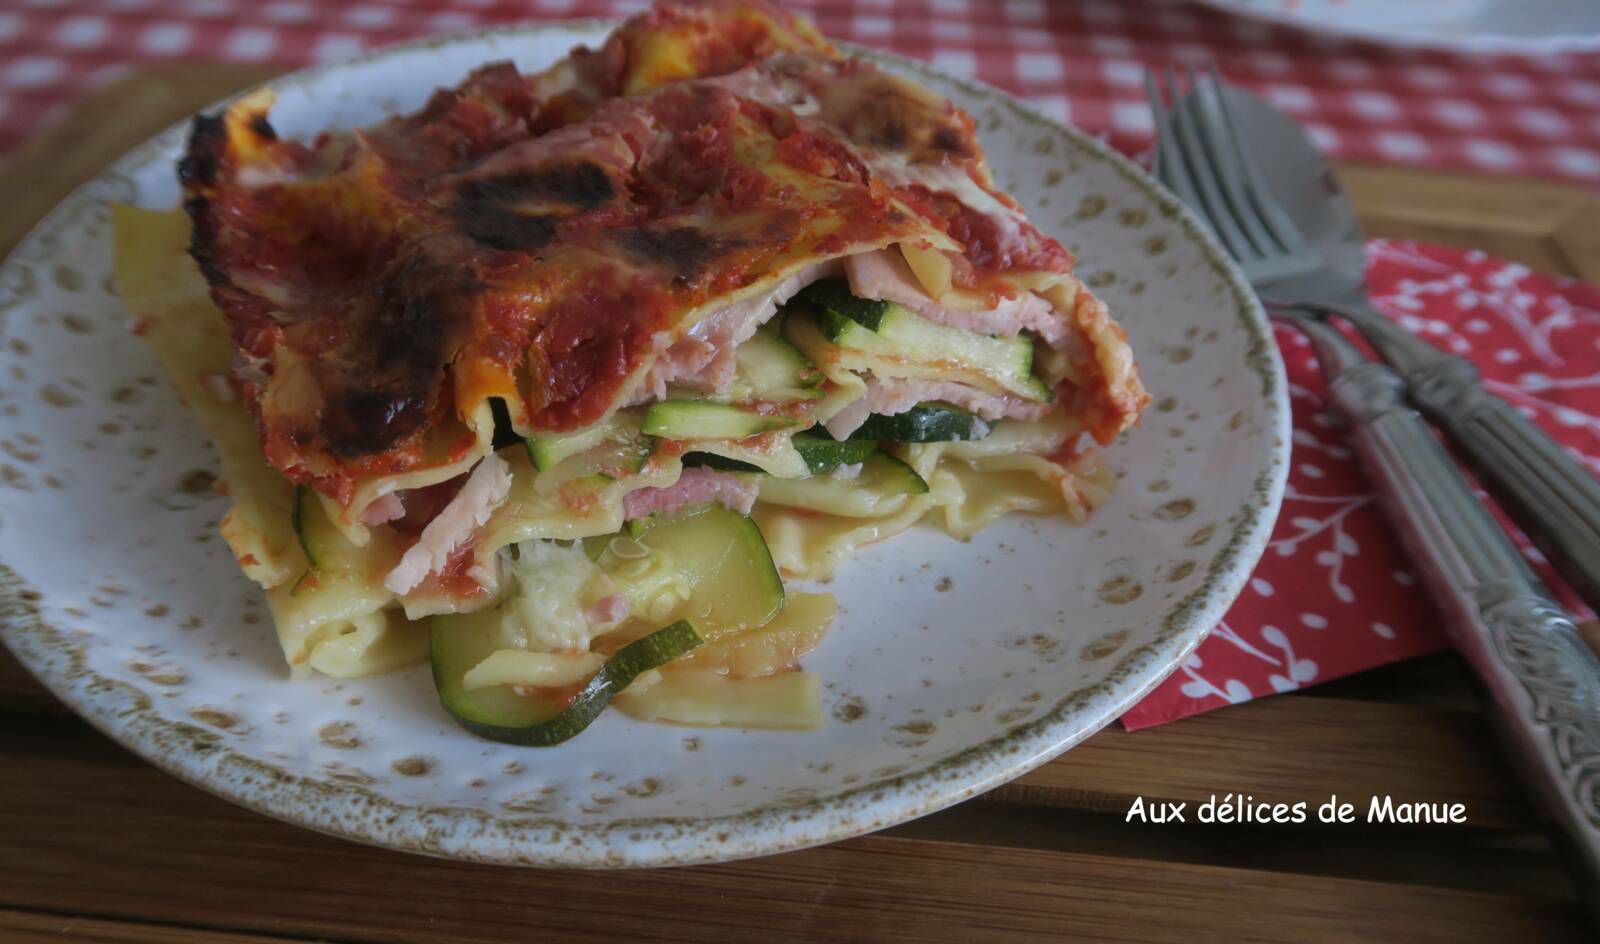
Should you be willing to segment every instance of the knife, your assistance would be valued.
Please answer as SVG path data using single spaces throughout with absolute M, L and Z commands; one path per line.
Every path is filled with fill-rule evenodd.
M 1577 868 L 1578 895 L 1600 926 L 1600 661 L 1470 487 L 1422 417 L 1405 402 L 1405 382 L 1391 368 L 1369 359 L 1334 327 L 1314 316 L 1284 309 L 1272 314 L 1307 335 L 1316 351 L 1336 414 L 1349 425 L 1353 445 L 1430 590 L 1442 607 L 1457 648 L 1481 677 L 1492 699 L 1491 716 L 1527 786 L 1556 825 Z

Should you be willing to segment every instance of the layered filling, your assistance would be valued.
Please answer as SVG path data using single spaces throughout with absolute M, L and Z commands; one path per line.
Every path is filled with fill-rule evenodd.
M 823 577 L 859 543 L 889 537 L 933 506 L 931 472 L 976 461 L 1000 469 L 1026 459 L 1035 482 L 1061 493 L 1056 507 L 1081 514 L 1091 503 L 1081 491 L 1097 487 L 1077 452 L 1088 430 L 1072 406 L 1091 354 L 1045 298 L 1026 292 L 991 309 L 942 305 L 916 280 L 898 247 L 814 267 L 767 295 L 719 310 L 662 351 L 628 404 L 595 425 L 571 432 L 517 436 L 446 487 L 391 493 L 370 509 L 365 522 L 374 535 L 416 533 L 382 579 L 412 619 L 431 616 L 436 677 L 447 707 L 479 734 L 519 743 L 553 743 L 581 730 L 608 703 L 638 717 L 694 724 L 805 727 L 821 722 L 816 679 L 797 670 L 799 657 L 819 643 L 835 608 L 826 595 L 786 594 L 778 571 Z M 831 521 L 852 534 L 840 552 L 811 562 L 780 549 L 781 569 L 758 521 L 780 531 L 798 521 Z M 517 540 L 532 520 L 548 527 L 564 517 L 569 537 Z M 318 548 L 314 531 L 306 529 L 308 553 Z
M 119 285 L 221 450 L 236 504 L 222 528 L 243 569 L 266 588 L 289 663 L 344 677 L 389 669 L 428 654 L 444 705 L 473 731 L 518 743 L 551 744 L 578 733 L 608 704 L 653 721 L 783 727 L 819 724 L 817 684 L 797 660 L 820 640 L 834 612 L 831 597 L 785 592 L 780 575 L 825 579 L 857 548 L 927 520 L 962 538 L 1009 511 L 1084 517 L 1110 485 L 1095 449 L 1134 423 L 1147 400 L 1123 332 L 1072 272 L 1072 257 L 995 187 L 968 115 L 921 87 L 840 56 L 806 24 L 758 2 L 727 0 L 702 7 L 661 6 L 537 76 L 487 65 L 416 113 L 304 143 L 279 139 L 269 120 L 270 93 L 256 93 L 197 123 L 180 170 L 187 216 L 118 214 Z

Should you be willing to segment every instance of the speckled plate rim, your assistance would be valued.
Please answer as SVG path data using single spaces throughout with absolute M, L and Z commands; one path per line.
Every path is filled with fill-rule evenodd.
M 1107 163 L 1178 226 L 1232 293 L 1240 326 L 1247 336 L 1246 366 L 1261 382 L 1268 454 L 1261 456 L 1250 500 L 1229 515 L 1227 539 L 1207 563 L 1201 584 L 1165 611 L 1156 639 L 1123 655 L 1105 679 L 1062 696 L 1041 716 L 917 771 L 889 777 L 795 805 L 776 804 L 725 817 L 636 819 L 585 825 L 473 809 L 397 802 L 361 785 L 301 776 L 233 750 L 213 731 L 160 716 L 148 696 L 123 682 L 93 673 L 74 635 L 45 621 L 36 605 L 42 597 L 0 560 L 0 638 L 47 688 L 103 733 L 179 779 L 259 813 L 331 835 L 397 850 L 478 862 L 550 867 L 605 868 L 701 864 L 778 853 L 845 839 L 935 812 L 1013 779 L 1053 759 L 1111 722 L 1147 694 L 1188 657 L 1237 597 L 1266 546 L 1282 500 L 1288 468 L 1290 413 L 1285 374 L 1267 317 L 1243 275 L 1194 216 L 1134 163 L 1084 133 L 1055 121 L 993 86 L 939 71 L 926 63 L 842 42 L 839 48 L 892 68 L 952 84 L 971 96 L 1003 107 L 1017 120 L 1050 130 L 1085 158 Z M 176 152 L 188 123 L 186 119 L 134 148 L 95 178 L 78 187 L 30 231 L 0 267 L 0 303 L 16 259 L 36 256 L 63 224 L 131 169 Z M 412 50 L 551 31 L 602 32 L 616 21 L 588 19 L 502 26 L 392 45 L 350 60 L 316 66 L 270 80 L 279 89 L 313 83 L 342 68 Z M 653 843 L 638 841 L 647 830 Z

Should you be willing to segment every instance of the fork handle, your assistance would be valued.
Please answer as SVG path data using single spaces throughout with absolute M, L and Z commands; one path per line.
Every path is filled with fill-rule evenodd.
M 1600 482 L 1572 455 L 1507 402 L 1489 393 L 1482 385 L 1476 367 L 1461 358 L 1449 357 L 1417 370 L 1409 377 L 1412 398 L 1429 418 L 1444 428 L 1500 501 L 1586 602 L 1600 610 Z
M 1349 302 L 1323 308 L 1352 322 L 1406 380 L 1412 400 L 1428 418 L 1443 429 L 1511 515 L 1590 607 L 1600 610 L 1600 482 L 1576 458 L 1505 401 L 1486 391 L 1474 364 L 1443 351 L 1407 332 L 1369 305 Z
M 1446 616 L 1446 623 L 1460 651 L 1481 678 L 1492 699 L 1488 712 L 1525 781 L 1549 817 L 1561 827 L 1561 838 L 1575 865 L 1574 883 L 1593 920 L 1600 925 L 1600 662 L 1481 503 L 1430 428 L 1405 399 L 1406 385 L 1394 371 L 1366 356 L 1323 321 L 1290 317 L 1315 345 L 1335 412 L 1351 425 L 1351 440 L 1425 582 Z

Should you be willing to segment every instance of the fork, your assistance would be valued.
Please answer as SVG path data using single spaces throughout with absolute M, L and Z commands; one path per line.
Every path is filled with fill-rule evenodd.
M 1574 626 L 1483 507 L 1420 417 L 1401 401 L 1408 384 L 1397 373 L 1367 357 L 1321 317 L 1304 312 L 1297 301 L 1344 315 L 1351 293 L 1347 283 L 1344 304 L 1334 306 L 1308 292 L 1286 292 L 1275 315 L 1311 339 L 1328 384 L 1331 405 L 1351 427 L 1351 440 L 1447 618 L 1458 648 L 1492 695 L 1491 711 L 1515 761 L 1552 819 L 1561 827 L 1575 866 L 1580 898 L 1589 903 L 1592 920 L 1600 925 L 1600 810 L 1592 778 L 1600 765 L 1600 660 L 1584 646 Z M 1157 170 L 1163 181 L 1209 220 L 1213 230 L 1257 286 L 1313 286 L 1328 263 L 1265 186 L 1238 132 L 1214 71 L 1202 82 L 1191 70 L 1187 100 L 1170 72 L 1166 81 L 1175 104 L 1171 115 L 1163 108 L 1160 82 L 1146 76 L 1158 129 Z
M 1146 71 L 1144 79 L 1157 133 L 1154 163 L 1158 178 L 1187 204 L 1200 212 L 1253 285 L 1269 284 L 1321 269 L 1322 260 L 1275 198 L 1261 186 L 1262 175 L 1249 150 L 1239 146 L 1239 135 L 1221 95 L 1213 95 L 1199 107 L 1213 109 L 1196 113 L 1196 108 L 1186 107 L 1174 70 L 1167 68 L 1161 81 L 1153 71 Z M 1188 70 L 1192 101 L 1203 99 L 1199 77 L 1192 68 Z M 1170 113 L 1163 105 L 1161 86 L 1165 85 L 1175 106 Z M 1208 70 L 1207 79 L 1216 84 L 1215 73 Z
M 1407 382 L 1410 398 L 1428 418 L 1443 428 L 1545 554 L 1590 605 L 1600 610 L 1600 482 L 1574 457 L 1509 404 L 1487 392 L 1471 362 L 1443 352 L 1400 328 L 1368 303 L 1361 267 L 1338 267 L 1310 241 L 1267 184 L 1230 101 L 1243 101 L 1246 93 L 1225 87 L 1213 66 L 1200 73 L 1188 68 L 1188 94 L 1170 68 L 1161 79 L 1147 71 L 1146 86 L 1158 134 L 1155 166 L 1159 179 L 1202 216 L 1269 305 L 1290 305 L 1324 315 L 1334 314 L 1352 323 Z M 1322 200 L 1343 200 L 1340 194 L 1317 193 Z M 1359 241 L 1359 231 L 1352 227 L 1343 237 Z

